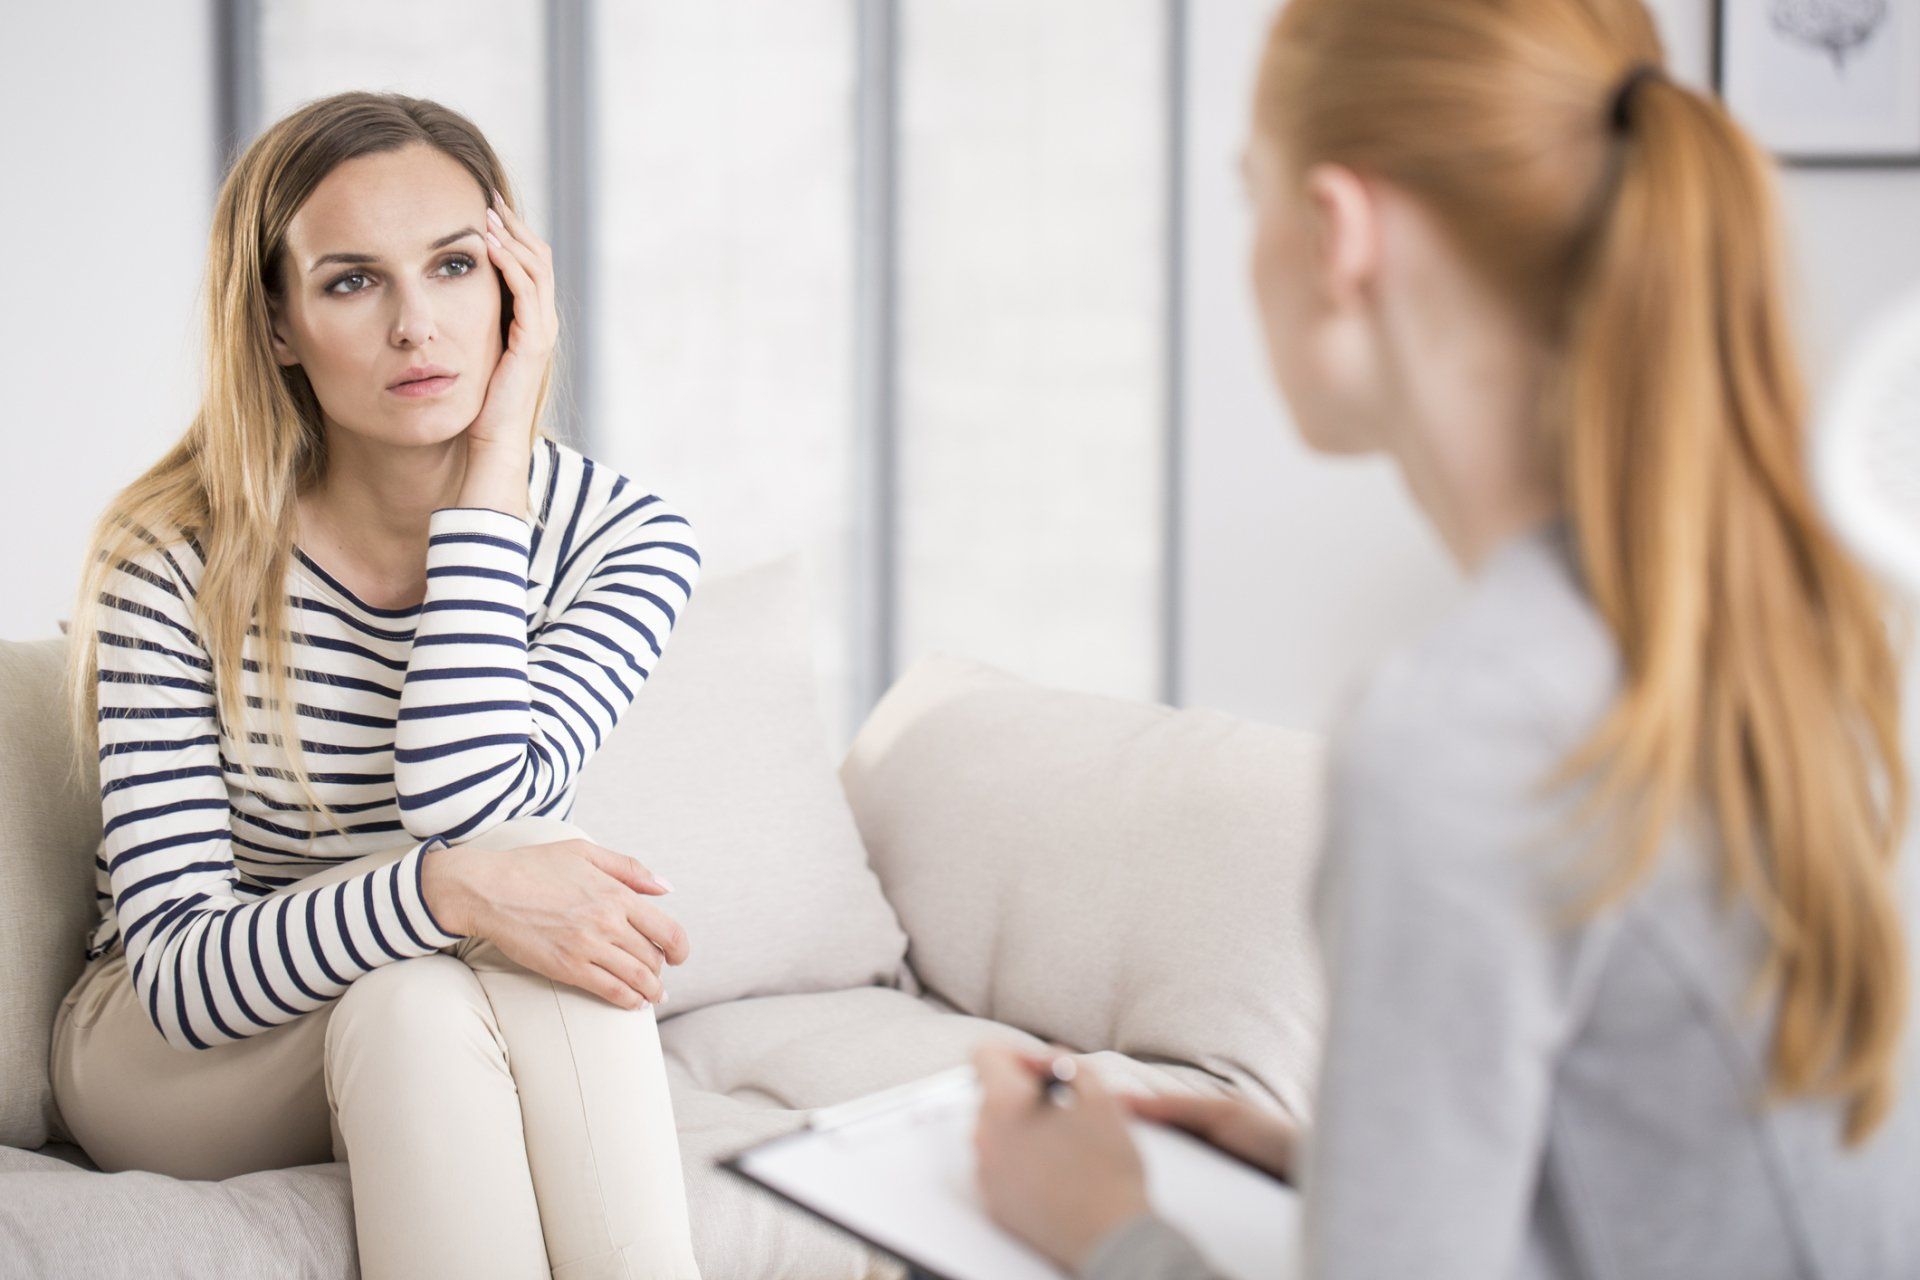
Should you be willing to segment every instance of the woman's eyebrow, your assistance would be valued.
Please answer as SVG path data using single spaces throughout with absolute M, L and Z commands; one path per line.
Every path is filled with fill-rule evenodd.
M 329 263 L 337 262 L 357 265 L 376 264 L 381 261 L 377 256 L 361 252 L 336 252 L 323 255 L 314 261 L 309 268 L 310 273 Z M 472 227 L 466 227 L 439 238 L 429 246 L 429 251 L 436 250 L 467 236 L 476 236 L 480 233 Z

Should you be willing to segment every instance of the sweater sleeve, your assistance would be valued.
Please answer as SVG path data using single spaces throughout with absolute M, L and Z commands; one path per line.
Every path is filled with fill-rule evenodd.
M 427 841 L 379 869 L 320 887 L 243 902 L 237 894 L 223 753 L 220 744 L 210 660 L 196 631 L 189 586 L 170 552 L 158 547 L 133 561 L 120 560 L 101 589 L 102 623 L 96 632 L 99 752 L 104 866 L 135 992 L 159 1033 L 177 1049 L 200 1049 L 250 1036 L 297 1018 L 341 995 L 355 978 L 390 962 L 429 954 L 462 938 L 439 927 L 421 894 L 422 857 L 445 841 Z
M 1318 1280 L 1415 1276 L 1443 1280 L 1513 1275 L 1525 1248 L 1545 1144 L 1556 1062 L 1582 1014 L 1608 929 L 1601 925 L 1559 928 L 1575 846 L 1551 834 L 1566 810 L 1536 789 L 1559 761 L 1551 739 L 1513 673 L 1456 653 L 1389 665 L 1336 737 L 1314 914 L 1328 981 L 1328 1013 L 1315 1117 L 1301 1150 L 1306 1275 Z
M 402 821 L 411 835 L 455 840 L 514 817 L 548 812 L 566 800 L 570 786 L 627 710 L 655 665 L 697 582 L 700 561 L 691 526 L 656 495 L 633 495 L 621 477 L 596 516 L 582 521 L 578 507 L 564 528 L 554 587 L 572 594 L 529 636 L 527 606 L 532 524 L 524 518 L 489 508 L 443 507 L 430 515 L 426 593 L 402 690 L 395 742 L 395 781 Z
M 1079 1271 L 1075 1280 L 1227 1280 L 1180 1231 L 1153 1213 L 1147 1212 L 1134 1216 L 1105 1235 Z

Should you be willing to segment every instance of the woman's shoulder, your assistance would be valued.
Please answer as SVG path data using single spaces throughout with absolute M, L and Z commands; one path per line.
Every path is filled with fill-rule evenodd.
M 146 648 L 158 644 L 177 652 L 200 653 L 203 649 L 197 596 L 204 560 L 199 531 L 159 521 L 122 516 L 109 525 L 107 535 L 94 545 L 96 576 L 90 588 L 98 611 L 92 629 L 106 641 L 120 646 Z
M 1568 798 L 1542 792 L 1541 785 L 1595 729 L 1618 693 L 1620 664 L 1612 636 L 1581 587 L 1564 538 L 1551 529 L 1507 545 L 1475 576 L 1462 600 L 1438 621 L 1390 653 L 1358 686 L 1331 737 L 1331 803 L 1367 810 L 1372 827 L 1385 823 L 1409 838 L 1381 843 L 1398 857 L 1429 857 L 1441 843 L 1440 830 L 1477 833 L 1480 839 L 1451 841 L 1467 855 L 1512 847 L 1514 832 L 1537 830 Z
M 537 447 L 530 508 L 540 529 L 534 554 L 534 572 L 541 580 L 554 583 L 559 594 L 567 596 L 613 564 L 638 558 L 654 565 L 651 571 L 690 595 L 700 570 L 701 554 L 696 529 L 680 508 L 634 475 L 604 463 L 563 442 L 548 438 Z
M 196 594 L 206 558 L 201 529 L 160 518 L 137 519 L 125 516 L 114 524 L 112 536 L 101 546 L 100 555 L 111 559 L 103 589 L 111 590 L 116 585 L 129 590 L 135 582 L 186 600 Z
M 1389 741 L 1431 750 L 1449 744 L 1466 750 L 1477 733 L 1520 735 L 1537 741 L 1542 751 L 1570 749 L 1594 725 L 1617 694 L 1621 673 L 1618 646 L 1583 587 L 1563 522 L 1554 522 L 1501 546 L 1478 573 L 1457 605 L 1421 632 L 1392 649 L 1357 686 L 1336 735 L 1352 743 Z
M 578 529 L 664 515 L 681 524 L 688 523 L 682 511 L 635 473 L 613 465 L 557 438 L 547 437 L 537 444 L 530 480 L 534 489 L 532 510 L 539 513 L 541 525 L 565 525 L 570 522 Z

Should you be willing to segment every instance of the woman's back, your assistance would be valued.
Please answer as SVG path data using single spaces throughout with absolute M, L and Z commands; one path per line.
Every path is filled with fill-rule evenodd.
M 1619 652 L 1577 578 L 1567 522 L 1558 519 L 1503 544 L 1483 565 L 1463 606 L 1382 666 L 1358 698 L 1336 741 L 1328 841 L 1316 905 L 1332 991 L 1328 1045 L 1304 1172 L 1312 1275 L 1463 1276 L 1529 1276 L 1716 1277 L 1920 1275 L 1920 1222 L 1908 1203 L 1920 1179 L 1920 1114 L 1911 1062 L 1893 1116 L 1858 1149 L 1842 1148 L 1843 1106 L 1814 1096 L 1762 1107 L 1772 1040 L 1770 1005 L 1747 1001 L 1768 942 L 1746 898 L 1723 907 L 1711 838 L 1676 827 L 1654 872 L 1614 909 L 1564 928 L 1554 913 L 1578 899 L 1572 839 L 1527 849 L 1528 838 L 1568 814 L 1578 791 L 1534 798 L 1529 791 L 1582 742 L 1619 692 Z

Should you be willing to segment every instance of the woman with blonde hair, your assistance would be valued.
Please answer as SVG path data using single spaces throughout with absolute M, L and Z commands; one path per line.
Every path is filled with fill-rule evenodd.
M 1275 20 L 1261 61 L 1245 163 L 1256 228 L 1250 269 L 1274 373 L 1305 439 L 1326 453 L 1386 450 L 1471 584 L 1461 606 L 1385 661 L 1348 704 L 1332 742 L 1326 836 L 1314 901 L 1331 1000 L 1314 1114 L 1304 1127 L 1230 1098 L 1121 1098 L 1082 1074 L 1079 1107 L 1039 1107 L 1035 1081 L 1048 1061 L 998 1044 L 981 1048 L 980 1186 L 996 1219 L 1077 1276 L 1106 1280 L 1197 1280 L 1217 1274 L 1189 1242 L 1152 1214 L 1123 1121 L 1130 1113 L 1180 1124 L 1298 1184 L 1307 1277 L 1886 1278 L 1920 1276 L 1920 1082 L 1903 1044 L 1912 1016 L 1895 854 L 1908 809 L 1895 644 L 1881 597 L 1818 517 L 1801 457 L 1806 398 L 1786 319 L 1775 196 L 1764 156 L 1716 102 L 1673 81 L 1641 0 L 1292 0 Z
M 656 495 L 556 441 L 543 426 L 558 332 L 552 252 L 513 208 L 500 162 L 470 120 L 427 100 L 354 91 L 310 102 L 264 131 L 236 160 L 218 192 L 207 270 L 204 400 L 183 438 L 114 500 L 97 524 L 72 624 L 71 697 L 78 739 L 98 761 L 104 828 L 95 870 L 101 915 L 53 1033 L 52 1080 L 61 1126 L 101 1166 L 207 1179 L 335 1159 L 348 1161 L 360 1271 L 370 1277 L 698 1277 L 655 1010 L 689 941 L 655 900 L 669 885 L 566 821 L 579 774 L 640 692 L 696 582 L 700 559 L 688 521 Z

